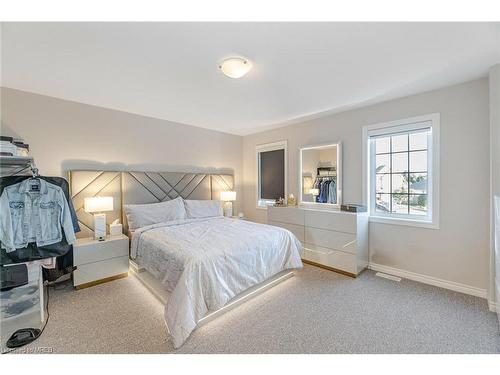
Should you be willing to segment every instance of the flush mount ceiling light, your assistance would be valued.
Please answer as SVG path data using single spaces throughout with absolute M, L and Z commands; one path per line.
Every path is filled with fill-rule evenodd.
M 235 79 L 240 78 L 244 76 L 249 72 L 252 67 L 251 62 L 247 59 L 240 57 L 233 57 L 224 60 L 219 66 L 220 70 L 227 76 Z

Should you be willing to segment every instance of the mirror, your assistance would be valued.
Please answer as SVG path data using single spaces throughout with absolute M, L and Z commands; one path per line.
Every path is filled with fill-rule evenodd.
M 300 199 L 300 203 L 306 205 L 312 205 L 328 207 L 336 207 L 340 206 L 342 199 L 341 195 L 342 189 L 342 155 L 340 143 L 325 145 L 304 147 L 300 149 L 300 168 L 301 174 Z

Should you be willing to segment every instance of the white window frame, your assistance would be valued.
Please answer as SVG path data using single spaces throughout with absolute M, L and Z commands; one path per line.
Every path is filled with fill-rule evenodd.
M 439 180 L 440 172 L 439 168 L 440 164 L 440 113 L 433 113 L 425 115 L 399 120 L 371 125 L 363 126 L 363 143 L 362 152 L 363 164 L 362 168 L 363 178 L 362 184 L 363 188 L 363 204 L 365 204 L 370 214 L 370 222 L 412 226 L 433 229 L 439 229 Z M 423 123 L 430 123 L 427 125 L 431 129 L 429 137 L 428 148 L 428 189 L 429 215 L 424 218 L 414 215 L 400 215 L 392 213 L 387 214 L 376 212 L 372 209 L 373 205 L 372 188 L 374 184 L 374 173 L 372 173 L 370 165 L 373 155 L 371 155 L 370 138 L 372 136 L 388 134 L 416 130 L 422 128 Z
M 265 152 L 279 150 L 283 149 L 284 151 L 284 193 L 285 195 L 284 200 L 288 195 L 288 149 L 287 140 L 279 141 L 265 144 L 257 145 L 256 148 L 256 173 L 257 171 L 256 179 L 257 183 L 256 190 L 256 208 L 261 209 L 268 209 L 266 208 L 276 202 L 273 200 L 269 200 L 261 199 L 260 194 L 261 187 L 260 186 L 260 153 Z

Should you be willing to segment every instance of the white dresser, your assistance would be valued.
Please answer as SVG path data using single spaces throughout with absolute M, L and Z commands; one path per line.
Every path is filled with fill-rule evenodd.
M 73 274 L 73 281 L 76 289 L 80 289 L 124 277 L 128 276 L 129 260 L 129 238 L 122 234 L 115 236 L 107 236 L 105 241 L 99 241 L 92 238 L 80 238 L 75 242 L 73 251 L 74 257 L 74 264 L 77 268 Z
M 368 263 L 368 213 L 351 213 L 335 210 L 314 209 L 295 207 L 269 207 L 267 215 L 268 224 L 281 227 L 289 230 L 303 243 L 302 256 L 304 262 L 319 266 L 354 277 L 367 267 Z

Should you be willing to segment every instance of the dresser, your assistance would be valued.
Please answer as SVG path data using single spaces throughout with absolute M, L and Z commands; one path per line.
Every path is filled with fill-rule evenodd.
M 301 255 L 304 262 L 312 264 L 354 277 L 367 267 L 368 263 L 368 213 L 350 213 L 337 210 L 313 209 L 297 207 L 268 207 L 267 216 L 267 224 L 289 229 L 302 243 L 303 247 Z

